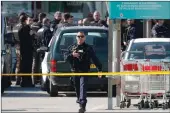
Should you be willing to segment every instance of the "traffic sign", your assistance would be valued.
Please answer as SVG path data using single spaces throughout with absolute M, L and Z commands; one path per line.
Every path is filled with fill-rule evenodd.
M 149 2 L 126 2 L 128 1 L 122 2 L 112 1 L 110 2 L 109 3 L 109 18 L 112 19 L 170 19 L 170 1 L 162 2 L 153 2 L 155 1 Z

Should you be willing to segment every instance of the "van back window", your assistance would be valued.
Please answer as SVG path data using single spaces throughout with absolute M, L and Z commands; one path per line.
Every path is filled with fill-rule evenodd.
M 96 51 L 99 50 L 107 50 L 108 48 L 108 36 L 107 32 L 89 32 L 91 31 L 85 33 L 86 40 L 85 42 L 93 47 Z M 76 40 L 77 32 L 72 32 L 66 33 L 68 32 L 64 33 L 63 32 L 59 46 L 60 49 L 66 49 L 71 45 L 77 42 Z

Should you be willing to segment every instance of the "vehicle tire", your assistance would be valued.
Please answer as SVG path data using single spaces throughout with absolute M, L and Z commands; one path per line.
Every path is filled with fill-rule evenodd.
M 170 108 L 170 100 L 169 98 L 168 104 L 168 108 Z
M 146 101 L 144 104 L 144 108 L 148 108 L 146 109 L 150 108 L 149 103 L 149 101 Z
M 120 109 L 125 108 L 126 104 L 123 100 L 120 104 Z
M 47 88 L 47 90 L 48 94 L 52 97 L 54 97 L 58 96 L 58 86 L 57 85 L 53 85 L 51 81 L 49 81 L 48 86 L 49 84 L 49 88 Z
M 128 99 L 127 102 L 127 108 L 129 108 L 131 104 L 131 99 Z
M 165 105 L 165 109 L 168 109 L 168 102 L 166 102 Z
M 154 108 L 158 108 L 159 107 L 158 102 L 156 99 L 154 102 Z
M 154 102 L 151 102 L 150 105 L 150 109 L 153 109 L 154 107 Z
M 142 102 L 139 102 L 138 104 L 138 108 L 140 111 L 143 107 L 142 106 Z
M 166 104 L 164 102 L 162 105 L 162 109 L 165 110 L 166 108 Z

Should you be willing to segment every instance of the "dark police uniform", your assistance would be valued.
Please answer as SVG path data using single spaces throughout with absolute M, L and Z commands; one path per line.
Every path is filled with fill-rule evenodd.
M 155 24 L 152 29 L 152 36 L 155 37 L 169 37 L 169 35 L 168 28 L 166 26 L 162 25 Z
M 71 71 L 73 72 L 80 73 L 84 73 L 89 72 L 90 69 L 91 59 L 97 67 L 98 69 L 98 71 L 102 71 L 102 65 L 99 60 L 96 56 L 95 52 L 94 52 L 92 47 L 85 43 L 81 44 L 83 45 L 79 45 L 75 44 L 71 45 L 68 49 L 69 52 L 67 53 L 66 57 L 69 62 L 71 66 Z M 77 97 L 79 101 L 78 103 L 79 103 L 81 108 L 79 108 L 85 110 L 86 105 L 87 101 L 86 97 L 87 97 L 86 93 L 87 89 L 87 85 L 88 77 L 86 76 L 77 76 L 73 77 L 76 93 Z M 79 59 L 72 56 L 73 51 L 75 51 L 76 50 L 80 55 Z
M 124 37 L 123 35 L 123 41 L 128 43 L 131 39 L 136 39 L 136 28 L 134 24 L 130 25 L 125 29 Z

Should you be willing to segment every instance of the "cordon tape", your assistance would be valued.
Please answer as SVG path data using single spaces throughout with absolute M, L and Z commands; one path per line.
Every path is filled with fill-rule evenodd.
M 133 76 L 137 76 L 141 75 L 146 76 L 151 75 L 155 76 L 154 75 L 158 76 L 159 75 L 170 75 L 170 71 L 157 71 L 147 72 L 149 71 L 143 72 L 128 71 L 130 72 L 125 71 L 127 72 L 98 72 L 92 73 L 94 72 L 84 73 L 72 73 L 74 72 L 70 73 L 58 73 L 60 72 L 56 73 L 19 73 L 15 74 L 15 73 L 13 74 L 9 73 L 11 74 L 5 73 L 7 74 L 1 74 L 1 76 L 38 76 L 42 75 L 55 76 L 81 76 L 79 75 L 88 76 L 92 76 L 97 75 L 95 76 L 99 75 L 114 76 L 125 76 L 129 75 Z

